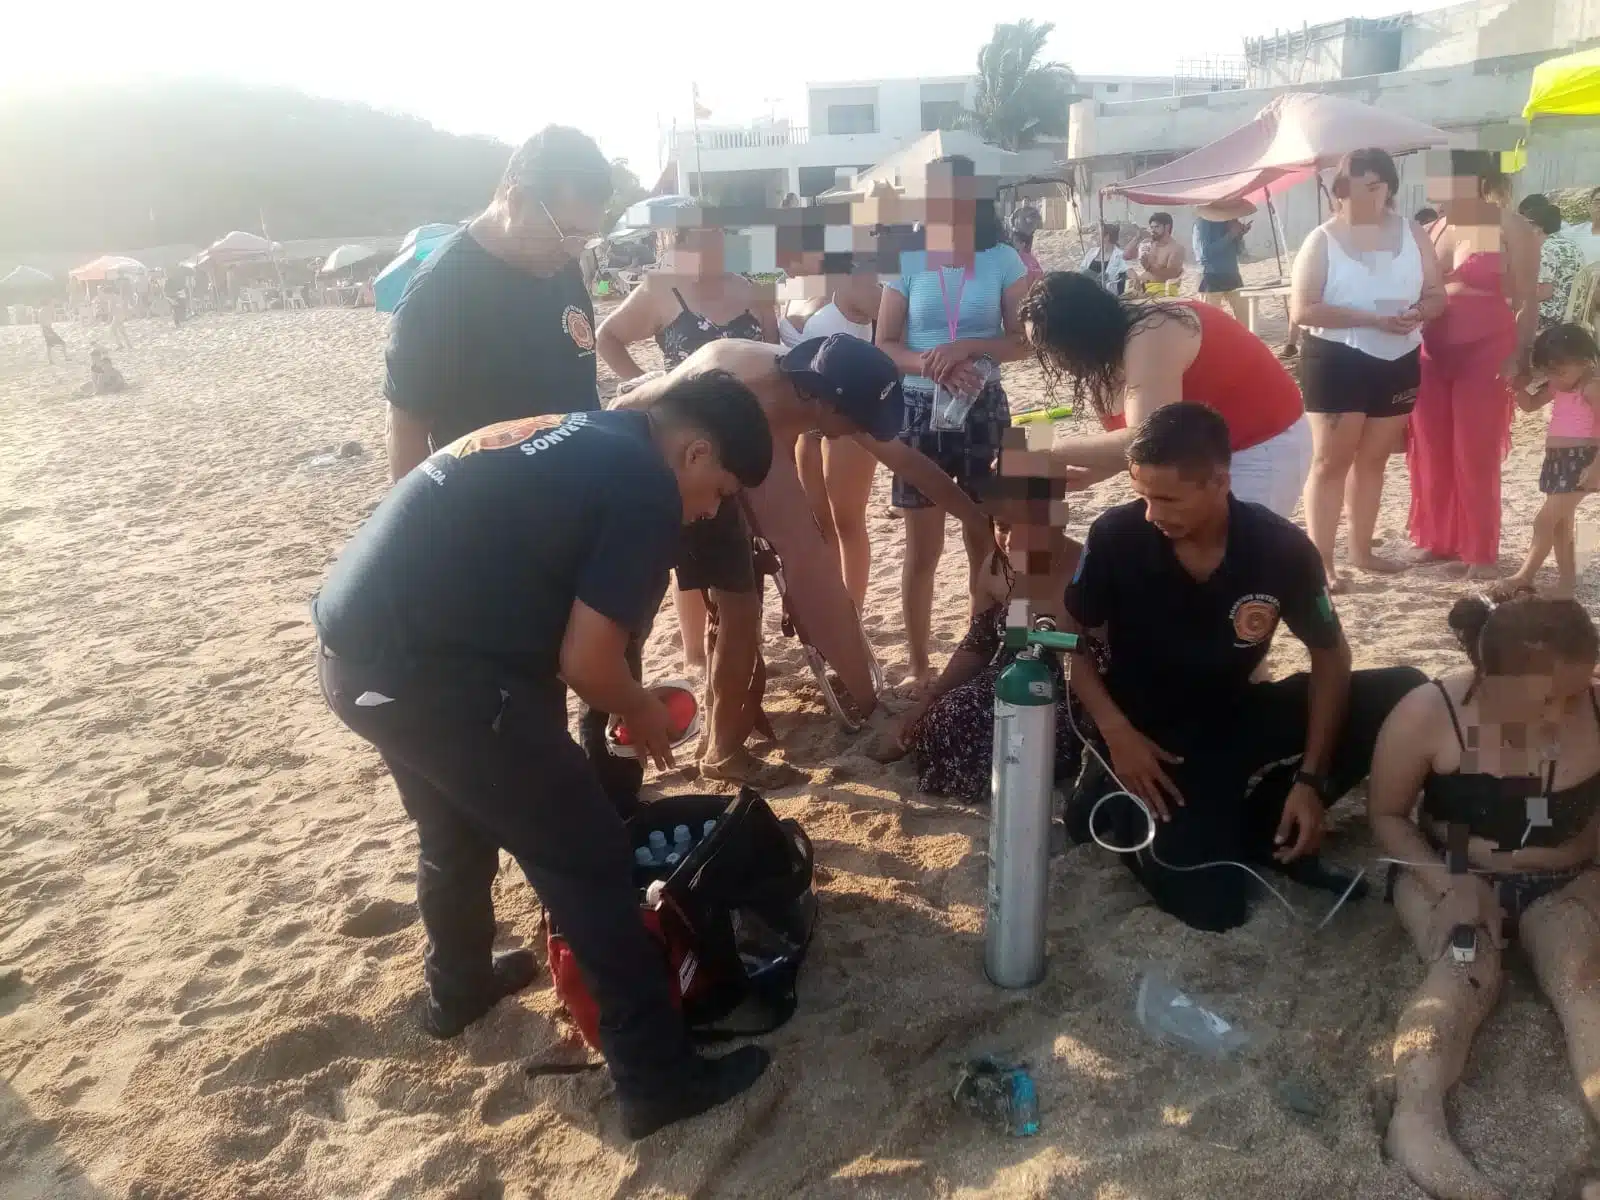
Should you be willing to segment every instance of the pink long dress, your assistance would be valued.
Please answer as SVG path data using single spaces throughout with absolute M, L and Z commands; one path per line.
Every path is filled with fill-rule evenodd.
M 1444 314 L 1424 328 L 1420 385 L 1410 424 L 1407 455 L 1412 491 L 1409 530 L 1413 543 L 1438 557 L 1459 559 L 1470 565 L 1493 565 L 1498 559 L 1501 512 L 1501 463 L 1509 447 L 1513 397 L 1500 369 L 1516 348 L 1515 314 L 1501 292 L 1502 260 L 1498 251 L 1476 251 L 1445 278 L 1484 294 L 1451 294 Z

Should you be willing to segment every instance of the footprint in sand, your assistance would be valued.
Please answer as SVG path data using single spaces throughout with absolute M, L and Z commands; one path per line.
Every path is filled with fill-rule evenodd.
M 339 927 L 338 932 L 345 936 L 365 939 L 385 937 L 402 929 L 415 922 L 419 918 L 415 904 L 385 899 L 373 902 L 346 919 Z

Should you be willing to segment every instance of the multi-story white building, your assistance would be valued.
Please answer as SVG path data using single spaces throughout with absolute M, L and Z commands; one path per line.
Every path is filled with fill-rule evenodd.
M 806 125 L 796 125 L 787 120 L 766 120 L 743 126 L 701 124 L 697 133 L 679 128 L 669 156 L 676 163 L 678 192 L 703 195 L 722 204 L 774 204 L 788 193 L 811 198 L 919 141 L 927 132 L 954 127 L 960 113 L 972 105 L 976 89 L 975 75 L 808 84 Z M 1211 75 L 1127 76 L 1079 75 L 1078 93 L 1100 100 L 1139 99 L 1230 88 L 1242 85 L 1242 71 L 1238 79 Z
M 673 155 L 678 167 L 679 193 L 692 194 L 699 190 L 719 203 L 774 203 L 787 193 L 812 197 L 922 137 L 928 131 L 951 127 L 960 111 L 971 104 L 975 81 L 969 76 L 807 84 L 807 125 L 796 125 L 786 120 L 760 122 L 745 128 L 702 124 L 697 134 L 679 129 Z

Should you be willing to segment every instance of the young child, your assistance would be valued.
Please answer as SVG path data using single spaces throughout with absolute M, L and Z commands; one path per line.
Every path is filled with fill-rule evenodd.
M 1600 440 L 1600 350 L 1591 334 L 1577 324 L 1558 324 L 1540 333 L 1534 343 L 1531 360 L 1534 371 L 1544 377 L 1534 389 L 1524 382 L 1514 390 L 1518 403 L 1525 411 L 1534 411 L 1549 402 L 1552 406 L 1539 485 L 1546 500 L 1534 520 L 1531 545 L 1522 568 L 1501 586 L 1508 589 L 1533 586 L 1534 577 L 1553 549 L 1559 578 L 1553 595 L 1570 598 L 1576 590 L 1576 509 L 1585 495 L 1600 488 L 1600 463 L 1596 463 Z

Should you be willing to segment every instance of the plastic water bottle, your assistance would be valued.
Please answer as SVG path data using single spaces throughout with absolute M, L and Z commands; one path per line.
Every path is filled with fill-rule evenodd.
M 657 830 L 649 832 L 648 841 L 653 863 L 658 865 L 666 860 L 668 853 L 666 837 L 664 832 Z
M 674 850 L 682 856 L 686 856 L 692 846 L 692 837 L 688 825 L 680 824 L 674 828 Z
M 650 883 L 646 891 L 646 903 L 653 908 L 657 907 L 660 903 L 665 890 L 665 882 L 660 880 L 656 880 Z
M 649 867 L 654 865 L 655 861 L 651 850 L 648 846 L 636 848 L 634 856 L 636 865 L 643 867 Z
M 702 839 L 710 837 L 717 824 L 716 819 L 709 819 L 704 822 L 702 830 Z
M 1152 968 L 1141 978 L 1136 999 L 1136 1018 L 1146 1031 L 1161 1040 L 1195 1050 L 1215 1058 L 1227 1057 L 1250 1044 L 1251 1036 L 1200 1003 L 1170 982 L 1160 970 Z
M 665 860 L 665 865 L 670 868 L 675 868 L 681 860 L 681 856 L 678 852 L 674 851 L 667 854 Z

